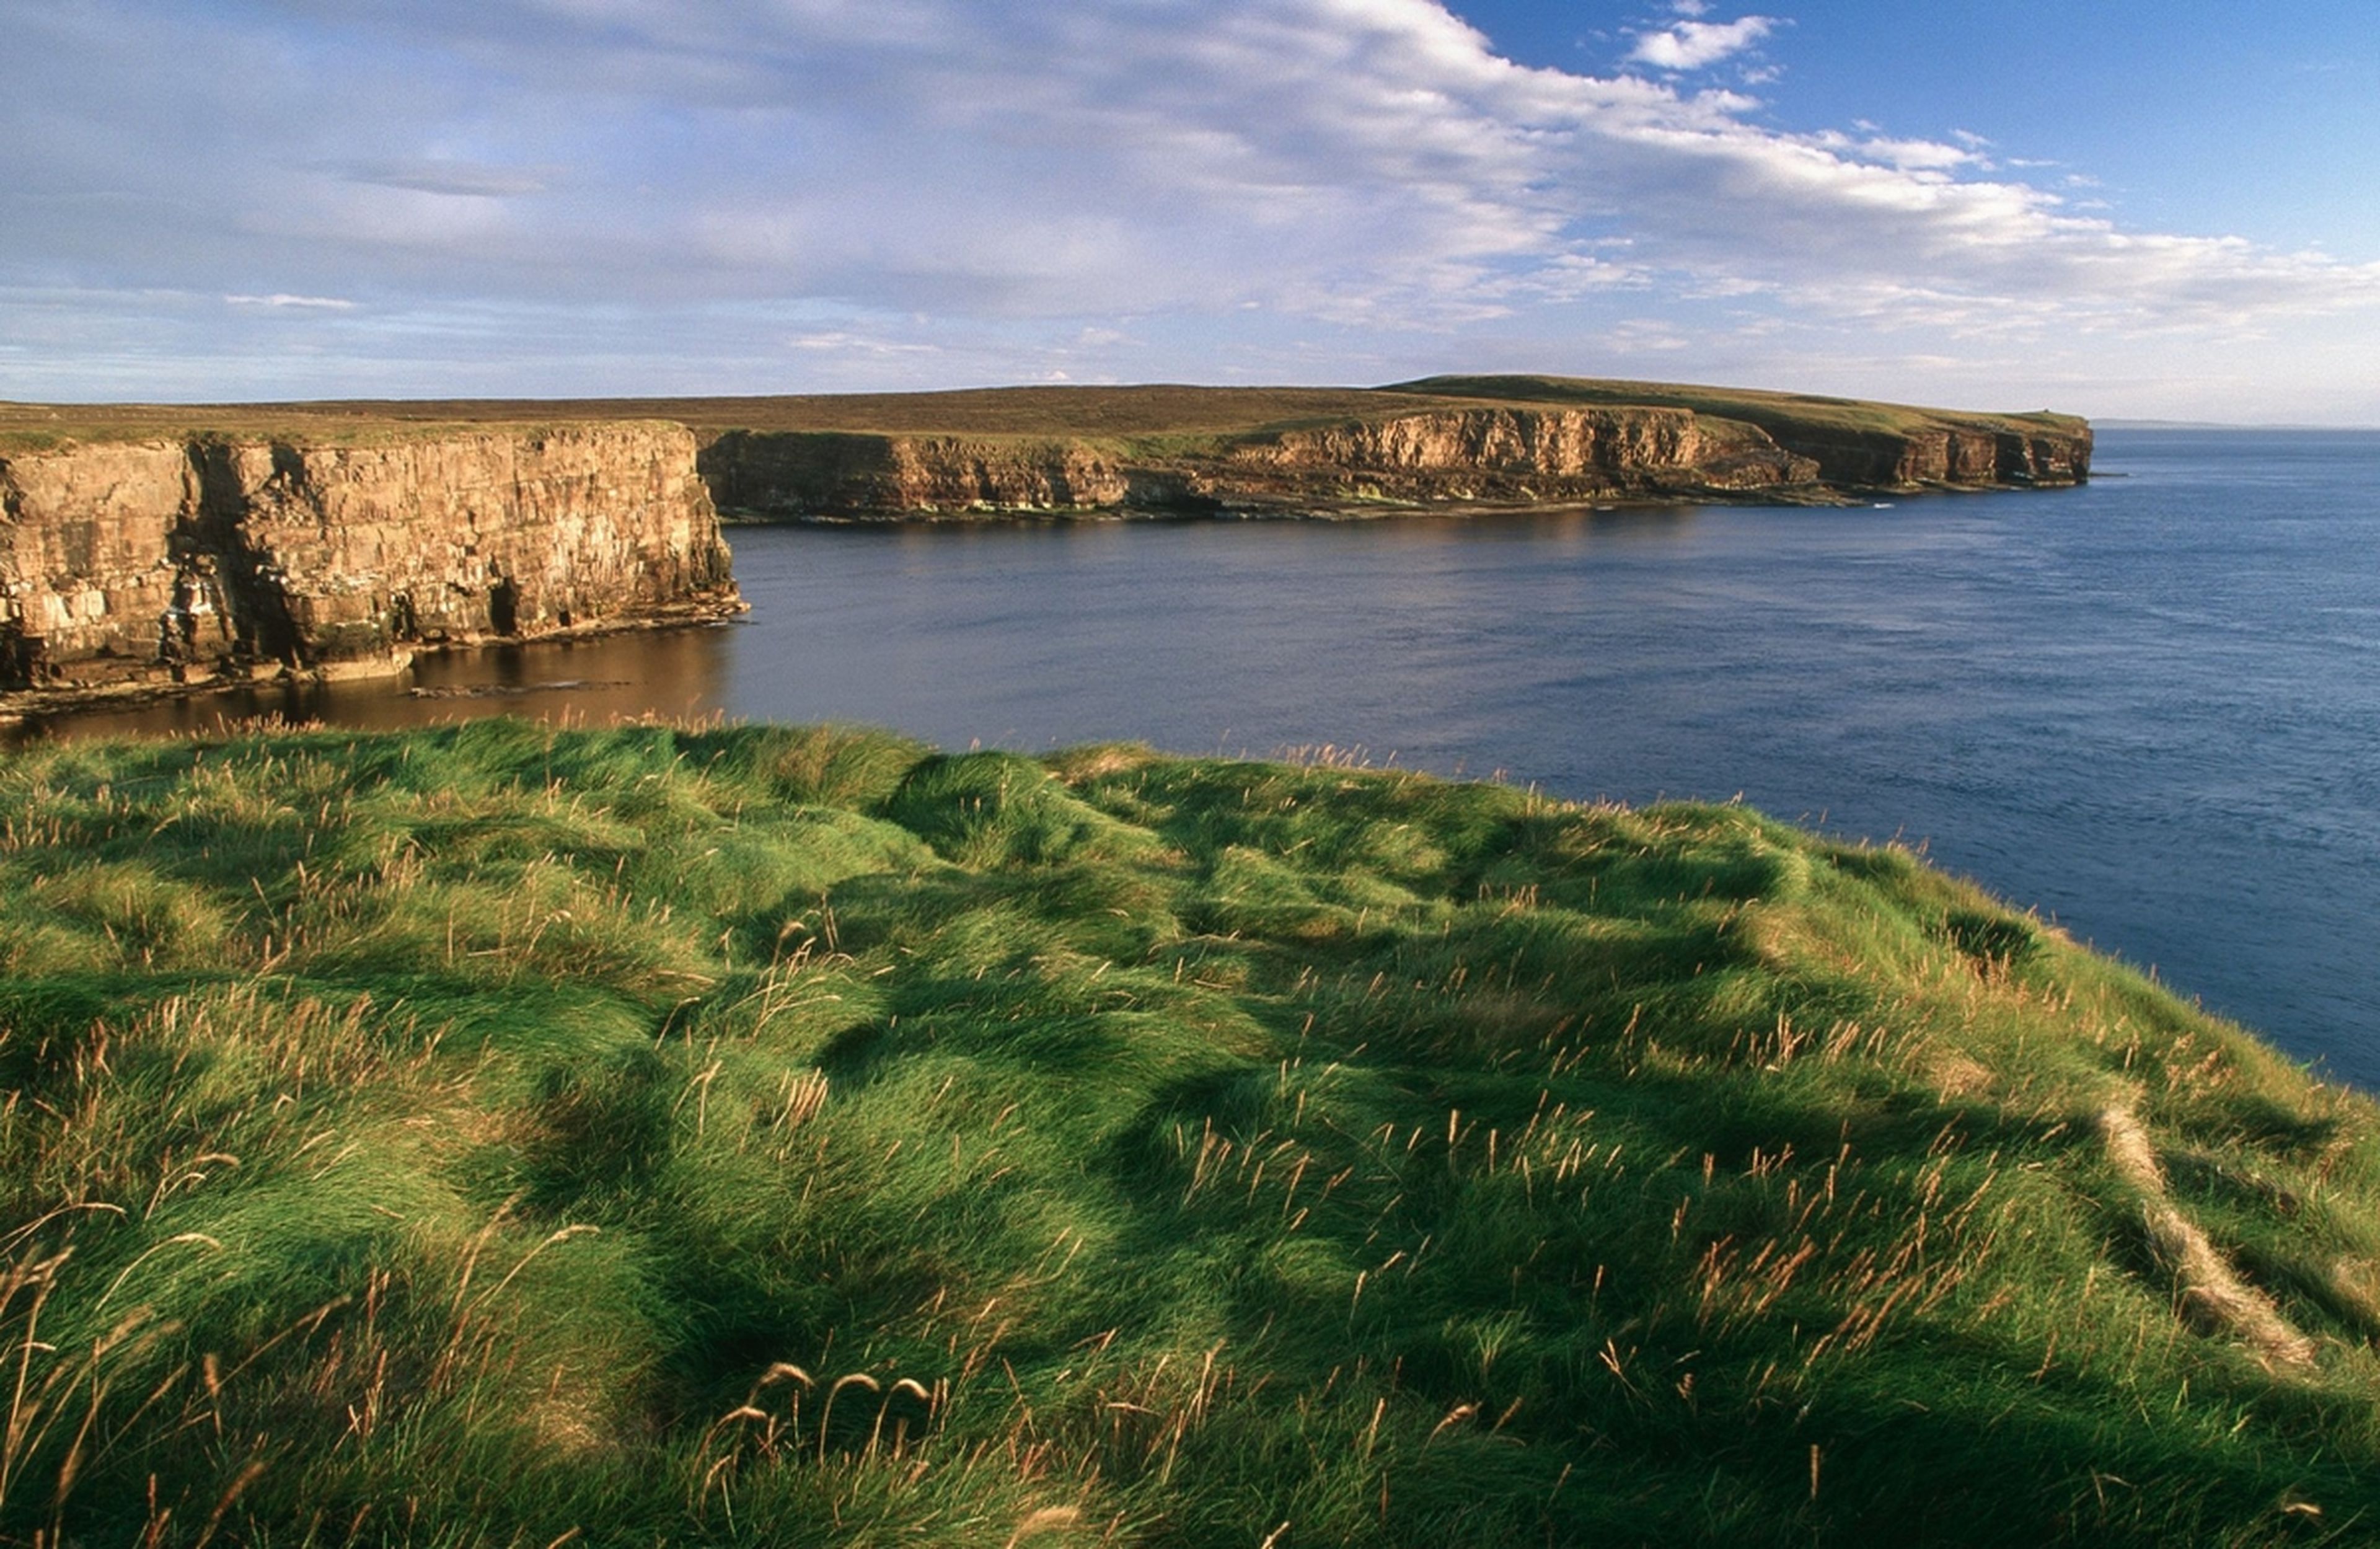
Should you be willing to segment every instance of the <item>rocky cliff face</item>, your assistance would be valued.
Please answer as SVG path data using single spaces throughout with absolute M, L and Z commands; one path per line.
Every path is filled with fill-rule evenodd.
M 74 695 L 280 671 L 337 676 L 398 668 L 419 645 L 540 637 L 720 615 L 741 607 L 689 432 L 667 424 L 424 432 L 358 445 L 210 437 L 90 445 L 6 455 L 0 469 L 0 692 Z
M 732 511 L 814 514 L 1067 510 L 1123 506 L 1134 495 L 1130 478 L 1113 460 L 1078 443 L 880 435 L 837 433 L 764 433 L 737 431 L 724 433 L 701 452 L 700 466 L 718 506 Z
M 1757 428 L 1677 409 L 1481 409 L 1420 412 L 1231 437 L 1124 455 L 1070 441 L 883 435 L 852 433 L 727 433 L 704 449 L 701 465 L 722 509 L 761 515 L 882 517 L 1100 509 L 1309 508 L 1365 501 L 1554 500 L 1607 494 L 1759 490 L 1807 484 L 1818 476 L 1816 460 L 1787 452 Z
M 2087 420 L 2046 410 L 2024 413 L 1974 412 L 1765 390 L 1533 375 L 1447 375 L 1395 384 L 1378 391 L 1442 400 L 1449 397 L 1485 399 L 1537 409 L 1566 407 L 1613 409 L 1633 415 L 1663 409 L 1693 413 L 1707 443 L 1719 434 L 1736 439 L 1738 451 L 1759 453 L 1742 466 L 1742 482 L 1718 486 L 1759 491 L 1770 483 L 1809 482 L 1816 492 L 1851 499 L 1880 491 L 2049 486 L 2087 482 L 2094 438 Z M 1779 450 L 1805 471 L 1770 481 L 1761 463 Z M 1707 449 L 1695 456 L 1696 471 L 1706 479 L 1727 456 Z
M 1810 456 L 1824 481 L 1846 485 L 1878 488 L 1935 486 L 1963 487 L 2077 483 L 2087 480 L 2092 444 L 2089 434 L 2059 435 L 1985 429 L 1937 427 L 1914 431 L 1831 434 L 1815 430 L 1790 433 L 1785 438 L 1794 450 Z
M 1294 469 L 1342 468 L 1370 471 L 1493 472 L 1558 477 L 1690 473 L 1700 440 L 1694 414 L 1682 410 L 1548 410 L 1485 409 L 1425 413 L 1311 430 L 1292 431 L 1231 451 L 1232 463 Z
M 1311 494 L 1355 482 L 1379 494 L 1423 499 L 1499 498 L 1546 499 L 1611 493 L 1754 488 L 1805 482 L 1815 477 L 1815 463 L 1787 454 L 1754 427 L 1709 420 L 1678 409 L 1483 409 L 1420 413 L 1313 430 L 1291 431 L 1235 446 L 1224 457 L 1232 472 L 1254 470 L 1291 475 Z

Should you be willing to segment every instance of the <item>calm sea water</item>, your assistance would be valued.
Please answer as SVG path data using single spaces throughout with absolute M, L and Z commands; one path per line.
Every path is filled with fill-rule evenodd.
M 223 714 L 274 709 L 373 726 L 493 709 L 599 720 L 637 712 L 887 724 L 952 748 L 1138 738 L 1172 750 L 1260 753 L 1330 743 L 1406 766 L 1529 781 L 1563 796 L 1734 798 L 1839 834 L 1904 840 L 2365 1087 L 2380 1089 L 2380 433 L 2107 432 L 2093 485 L 2073 492 L 1926 497 L 1855 510 L 1709 508 L 1344 523 L 997 524 L 972 528 L 739 528 L 731 536 L 751 619 L 729 628 L 425 662 L 408 685 L 207 701 L 74 721 L 69 730 L 210 725 Z M 407 687 L 480 698 L 413 698 Z

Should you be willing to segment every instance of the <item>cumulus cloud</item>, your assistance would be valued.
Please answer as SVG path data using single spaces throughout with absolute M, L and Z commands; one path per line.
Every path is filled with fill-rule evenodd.
M 452 159 L 420 158 L 368 161 L 329 169 L 355 182 L 456 197 L 507 198 L 543 191 L 552 174 L 539 169 L 501 166 Z
M 941 353 L 937 347 L 921 343 L 906 343 L 861 335 L 843 329 L 799 334 L 786 340 L 791 348 L 826 353 L 853 353 L 867 356 Z
M 270 295 L 232 294 L 224 298 L 227 304 L 236 306 L 323 311 L 346 311 L 354 309 L 358 303 L 344 299 L 276 293 Z
M 1257 362 L 1312 360 L 1291 333 L 1484 338 L 1624 298 L 1631 317 L 1663 299 L 1887 326 L 1985 331 L 2256 330 L 2279 318 L 2380 304 L 2380 268 L 2215 238 L 2134 231 L 1985 160 L 1984 139 L 1778 130 L 1753 100 L 1678 79 L 1757 44 L 1772 19 L 1702 20 L 1696 6 L 1636 42 L 1645 74 L 1592 75 L 1515 65 L 1434 0 L 717 0 L 697 8 L 654 0 L 257 0 L 226 18 L 169 0 L 0 0 L 25 69 L 0 101 L 0 287 L 235 296 L 239 311 L 369 295 L 373 319 L 424 318 L 397 348 L 528 335 L 526 323 L 613 344 L 650 318 L 648 352 L 666 348 L 665 326 L 724 340 L 729 318 L 776 309 L 752 334 L 789 359 L 939 369 L 1003 358 L 1068 371 L 1102 347 L 1160 360 L 1169 333 L 1138 319 L 1195 319 L 1173 335 L 1240 339 Z M 980 343 L 936 357 L 926 346 L 969 329 Z
M 1686 19 L 1665 29 L 1641 34 L 1628 58 L 1668 71 L 1687 71 L 1704 68 L 1750 49 L 1769 34 L 1776 24 L 1774 18 L 1755 15 L 1722 24 Z M 1687 15 L 1702 15 L 1700 8 Z

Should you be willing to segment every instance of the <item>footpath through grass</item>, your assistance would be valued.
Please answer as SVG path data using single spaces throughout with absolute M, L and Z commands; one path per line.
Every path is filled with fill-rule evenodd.
M 1900 851 L 1825 844 L 1737 807 L 1591 808 L 1401 774 L 1162 758 L 1132 749 L 942 757 L 885 735 L 806 728 L 552 730 L 486 720 L 443 730 L 44 748 L 0 760 L 0 1535 L 7 1544 L 1403 1544 L 2316 1543 L 2380 1538 L 2380 1133 L 2373 1108 Z

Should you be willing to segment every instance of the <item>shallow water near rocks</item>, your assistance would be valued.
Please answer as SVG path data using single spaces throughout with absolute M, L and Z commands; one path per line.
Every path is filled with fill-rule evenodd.
M 1869 509 L 1683 508 L 1346 522 L 997 523 L 974 526 L 737 528 L 729 535 L 751 617 L 731 627 L 430 658 L 399 681 L 240 694 L 75 717 L 49 730 L 209 729 L 227 714 L 285 714 L 376 726 L 505 712 L 593 723 L 635 714 L 885 724 L 953 749 L 1139 739 L 1176 751 L 1267 754 L 1329 745 L 1384 763 L 1533 783 L 1564 797 L 1731 799 L 1839 834 L 1904 840 L 2351 1080 L 2380 1090 L 2380 433 L 2106 432 L 2089 487 L 2032 494 L 1916 497 Z

